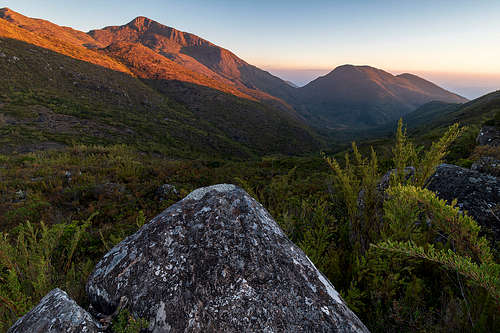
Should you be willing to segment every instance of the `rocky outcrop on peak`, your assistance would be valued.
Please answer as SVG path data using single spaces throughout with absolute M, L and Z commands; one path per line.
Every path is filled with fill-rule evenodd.
M 479 145 L 500 146 L 500 130 L 498 127 L 494 126 L 483 126 L 480 131 L 476 140 Z
M 17 321 L 7 332 L 10 333 L 23 333 L 27 332 L 34 333 L 85 333 L 102 332 L 101 327 L 99 323 L 93 319 L 89 313 L 79 306 L 63 291 L 59 289 L 54 289 L 43 298 L 38 305 Z
M 473 217 L 484 230 L 491 230 L 494 241 L 500 241 L 500 179 L 496 177 L 476 171 L 463 168 L 458 166 L 446 164 L 442 164 L 436 170 L 429 180 L 426 186 L 429 189 L 437 193 L 440 198 L 450 202 L 454 199 L 457 199 L 457 204 L 461 210 L 467 211 L 469 215 Z
M 151 332 L 334 332 L 368 332 L 367 328 L 347 306 L 332 285 L 316 268 L 304 253 L 290 241 L 262 205 L 237 186 L 226 184 L 197 189 L 143 226 L 140 230 L 117 245 L 98 263 L 87 284 L 87 292 L 94 310 L 104 315 L 112 314 L 124 296 L 128 301 L 128 308 L 132 313 L 149 321 Z

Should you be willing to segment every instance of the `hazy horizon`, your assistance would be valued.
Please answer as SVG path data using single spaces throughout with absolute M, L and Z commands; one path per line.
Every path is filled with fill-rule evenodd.
M 110 0 L 105 2 L 90 0 L 84 3 L 70 3 L 60 0 L 47 1 L 31 0 L 6 0 L 3 5 L 30 17 L 42 18 L 58 24 L 85 31 L 111 25 L 123 25 L 138 16 L 146 16 L 168 26 L 197 35 L 231 51 L 247 62 L 301 86 L 321 75 L 325 74 L 342 64 L 365 64 L 396 74 L 408 72 L 421 76 L 445 88 L 470 99 L 500 88 L 500 21 L 496 15 L 500 10 L 500 4 L 489 1 L 421 1 L 417 2 L 395 1 L 379 1 L 375 3 L 360 1 L 281 1 L 265 1 L 257 0 L 252 3 L 218 0 L 208 2 L 199 0 L 187 1 L 176 0 L 139 2 Z

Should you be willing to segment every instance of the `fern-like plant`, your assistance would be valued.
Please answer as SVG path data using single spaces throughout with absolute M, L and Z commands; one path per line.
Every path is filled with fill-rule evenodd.
M 406 254 L 411 257 L 416 257 L 436 262 L 449 269 L 454 270 L 466 277 L 474 284 L 485 288 L 496 299 L 500 302 L 500 265 L 496 264 L 493 257 L 487 240 L 479 235 L 480 228 L 472 218 L 459 210 L 454 201 L 450 206 L 445 201 L 440 199 L 431 191 L 410 185 L 397 185 L 387 190 L 389 198 L 384 204 L 385 218 L 385 240 L 373 246 L 384 250 Z
M 51 290 L 58 286 L 65 289 L 71 288 L 70 293 L 76 289 L 74 285 L 81 284 L 92 267 L 89 263 L 85 262 L 75 265 L 74 257 L 83 236 L 90 225 L 95 213 L 85 221 L 74 221 L 69 224 L 56 224 L 49 227 L 42 222 L 38 225 L 27 222 L 17 227 L 16 236 L 13 237 L 5 233 L 0 233 L 0 304 L 0 330 L 7 329 L 14 321 L 32 308 L 44 296 Z

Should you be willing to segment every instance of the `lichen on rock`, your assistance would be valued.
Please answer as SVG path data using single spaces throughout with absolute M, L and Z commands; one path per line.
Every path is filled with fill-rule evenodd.
M 111 314 L 122 297 L 127 297 L 130 311 L 139 317 L 149 319 L 151 332 L 210 331 L 253 331 L 280 332 L 284 331 L 355 332 L 368 332 L 366 328 L 353 312 L 349 309 L 331 284 L 316 268 L 303 252 L 288 239 L 266 210 L 243 190 L 233 185 L 221 184 L 196 190 L 179 202 L 170 207 L 146 224 L 135 234 L 122 241 L 99 262 L 88 281 L 87 290 L 93 308 L 103 314 Z
M 457 204 L 461 210 L 465 211 L 477 221 L 484 231 L 489 231 L 493 234 L 494 242 L 500 240 L 500 179 L 496 177 L 450 164 L 442 164 L 436 170 L 429 180 L 426 186 L 429 189 L 437 193 L 438 197 L 449 202 L 457 198 Z
M 59 289 L 54 289 L 47 294 L 34 308 L 16 322 L 7 332 L 10 333 L 22 333 L 26 332 L 35 333 L 86 333 L 101 332 L 101 326 L 89 313 L 79 306 L 63 291 Z

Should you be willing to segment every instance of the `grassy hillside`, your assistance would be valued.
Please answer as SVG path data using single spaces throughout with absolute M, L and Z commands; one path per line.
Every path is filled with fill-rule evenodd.
M 125 143 L 132 144 L 143 150 L 154 151 L 170 156 L 189 157 L 194 153 L 198 156 L 220 156 L 247 157 L 268 153 L 301 154 L 319 149 L 319 142 L 303 124 L 285 112 L 217 91 L 211 94 L 211 100 L 199 99 L 207 88 L 194 85 L 185 88 L 181 98 L 176 101 L 159 91 L 160 90 L 175 98 L 174 90 L 157 89 L 169 81 L 143 81 L 129 74 L 108 69 L 15 39 L 0 38 L 0 72 L 4 79 L 0 83 L 1 112 L 0 135 L 2 151 L 27 151 L 34 145 L 67 145 L 72 143 L 99 144 Z M 214 103 L 224 106 L 224 116 L 232 120 L 222 122 L 220 117 L 208 112 L 201 114 L 195 110 Z M 289 139 L 295 135 L 301 139 L 295 146 Z

